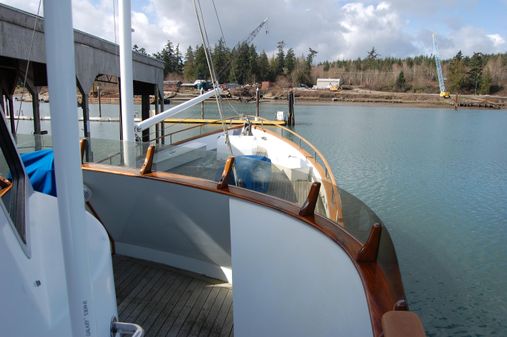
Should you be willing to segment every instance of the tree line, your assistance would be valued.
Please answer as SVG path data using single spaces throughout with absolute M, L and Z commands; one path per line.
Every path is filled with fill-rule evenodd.
M 412 92 L 423 92 L 434 93 L 439 91 L 435 60 L 433 56 L 420 56 L 403 58 L 381 57 L 373 47 L 364 58 L 359 58 L 352 60 L 324 61 L 315 66 L 312 75 L 316 77 L 334 77 L 342 79 L 342 83 L 347 85 L 358 86 L 374 90 Z M 499 54 L 485 54 L 477 52 L 470 56 L 464 56 L 460 50 L 452 59 L 442 61 L 442 65 L 446 88 L 450 93 L 475 94 L 496 94 L 507 86 L 507 53 Z
M 241 43 L 232 48 L 228 47 L 222 38 L 210 50 L 214 67 L 218 78 L 219 83 L 234 82 L 239 84 L 256 83 L 264 81 L 276 81 L 282 78 L 292 83 L 312 85 L 314 81 L 311 75 L 313 61 L 317 52 L 310 47 L 307 54 L 296 56 L 293 48 L 286 49 L 284 41 L 277 42 L 277 53 L 271 57 L 264 51 L 258 52 L 254 44 Z M 187 81 L 193 81 L 197 79 L 210 79 L 209 71 L 204 47 L 203 45 L 189 46 L 183 56 L 178 45 L 175 45 L 169 40 L 162 50 L 151 55 L 164 63 L 164 75 L 180 76 Z M 146 51 L 134 44 L 134 51 L 147 55 Z
M 288 48 L 283 40 L 277 43 L 276 54 L 269 56 L 264 50 L 259 52 L 254 44 L 241 43 L 230 49 L 223 40 L 219 40 L 210 50 L 215 69 L 220 83 L 233 82 L 240 84 L 257 83 L 264 81 L 275 81 L 294 86 L 304 84 L 309 86 L 313 85 L 318 77 L 340 78 L 343 84 L 375 90 L 411 92 L 438 92 L 438 82 L 434 56 L 419 56 L 403 58 L 382 57 L 374 47 L 365 53 L 365 57 L 352 60 L 325 61 L 315 65 L 313 61 L 318 52 L 310 47 L 305 55 L 296 56 L 293 48 Z M 499 54 L 491 54 L 475 53 L 471 56 L 464 56 L 460 50 L 451 60 L 443 60 L 442 64 L 446 86 L 451 93 L 483 94 L 493 94 L 503 90 L 507 83 L 507 53 Z M 183 53 L 178 45 L 168 41 L 162 50 L 151 55 L 164 63 L 164 75 L 191 81 L 210 78 L 203 45 L 191 46 Z M 147 56 L 146 50 L 135 45 L 134 50 Z

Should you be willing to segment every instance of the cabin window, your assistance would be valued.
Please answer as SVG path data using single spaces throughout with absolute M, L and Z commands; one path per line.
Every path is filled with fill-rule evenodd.
M 25 178 L 23 168 L 9 132 L 6 126 L 4 117 L 0 114 L 0 201 L 9 215 L 13 225 L 23 243 L 26 244 L 25 209 L 24 210 L 25 200 Z

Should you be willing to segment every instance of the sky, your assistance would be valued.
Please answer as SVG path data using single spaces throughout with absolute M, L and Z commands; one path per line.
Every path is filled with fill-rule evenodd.
M 310 47 L 318 52 L 316 61 L 366 57 L 368 51 L 374 46 L 381 57 L 402 57 L 432 54 L 432 32 L 436 33 L 440 53 L 443 58 L 450 58 L 460 50 L 468 56 L 476 52 L 490 53 L 507 52 L 507 25 L 504 18 L 507 11 L 507 0 L 387 0 L 381 1 L 309 0 L 214 0 L 226 42 L 230 47 L 246 39 L 251 31 L 268 16 L 269 22 L 253 41 L 259 51 L 264 50 L 270 55 L 274 55 L 278 41 L 284 41 L 287 48 L 294 48 L 296 55 L 306 54 Z M 195 46 L 201 42 L 192 0 L 132 0 L 132 42 L 151 53 L 161 50 L 168 40 L 179 45 L 183 53 L 188 46 Z M 118 7 L 117 0 L 73 0 L 73 20 L 75 28 L 101 37 L 115 42 L 115 22 L 114 9 Z M 201 0 L 206 26 L 211 44 L 216 43 L 222 35 L 220 31 L 212 0 Z M 33 13 L 37 12 L 39 0 L 1 0 L 1 2 Z

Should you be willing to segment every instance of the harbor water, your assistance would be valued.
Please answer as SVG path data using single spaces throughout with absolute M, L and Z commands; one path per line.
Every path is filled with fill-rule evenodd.
M 376 212 L 388 228 L 395 243 L 410 309 L 416 311 L 423 320 L 429 336 L 507 336 L 507 219 L 507 110 L 454 110 L 442 108 L 387 107 L 348 105 L 311 105 L 297 104 L 295 130 L 316 145 L 327 158 L 332 167 L 339 186 L 360 198 Z M 91 137 L 117 139 L 119 135 L 118 122 L 91 122 Z M 225 104 L 224 108 L 229 116 L 238 112 L 254 114 L 255 104 Z M 262 104 L 262 117 L 273 118 L 277 110 L 287 110 L 286 105 Z M 118 106 L 102 105 L 102 116 L 118 118 Z M 18 133 L 32 133 L 32 121 L 19 121 Z M 216 107 L 206 104 L 206 117 L 217 118 Z M 201 114 L 197 108 L 178 117 L 197 117 Z M 23 115 L 31 115 L 31 103 L 23 103 Z M 48 116 L 49 104 L 41 104 L 42 116 Z M 98 116 L 98 107 L 91 104 L 91 116 Z M 50 131 L 49 121 L 42 122 L 42 129 Z

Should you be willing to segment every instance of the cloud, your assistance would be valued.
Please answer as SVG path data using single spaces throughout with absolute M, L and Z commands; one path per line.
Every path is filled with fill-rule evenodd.
M 442 17 L 448 15 L 450 9 L 476 8 L 480 3 L 476 0 L 430 0 L 422 1 L 388 0 L 349 1 L 345 0 L 321 0 L 317 1 L 297 0 L 274 1 L 270 0 L 243 1 L 237 0 L 215 0 L 217 9 L 228 45 L 232 46 L 241 41 L 268 15 L 269 21 L 266 30 L 260 31 L 254 41 L 258 50 L 265 50 L 270 56 L 275 53 L 277 42 L 283 40 L 288 48 L 294 48 L 297 55 L 305 54 L 310 47 L 318 51 L 317 62 L 328 59 L 365 57 L 371 48 L 375 47 L 382 56 L 401 57 L 432 53 L 431 32 L 425 28 L 437 29 L 446 26 L 446 33 L 438 36 L 442 57 L 453 57 L 459 49 L 468 54 L 478 51 L 489 53 L 505 51 L 507 33 L 502 31 L 486 31 L 478 21 L 465 25 L 460 21 Z M 140 0 L 132 5 L 136 9 L 132 12 L 133 42 L 151 53 L 161 50 L 168 40 L 179 45 L 181 50 L 201 43 L 192 0 Z M 115 42 L 113 7 L 112 0 L 73 0 L 73 19 L 76 28 Z M 216 43 L 221 35 L 212 1 L 202 0 L 202 7 L 209 39 L 212 44 Z M 2 0 L 7 4 L 32 12 L 37 10 L 38 0 Z M 423 23 L 420 28 L 414 22 Z
M 380 2 L 379 4 L 366 6 L 361 3 L 350 3 L 346 4 L 341 8 L 340 31 L 344 44 L 337 54 L 338 58 L 352 58 L 360 56 L 364 57 L 367 51 L 374 46 L 382 56 L 396 56 L 400 57 L 417 53 L 417 49 L 412 42 L 410 36 L 404 33 L 404 28 L 405 24 L 400 18 L 397 12 L 392 10 L 390 4 L 386 2 Z

